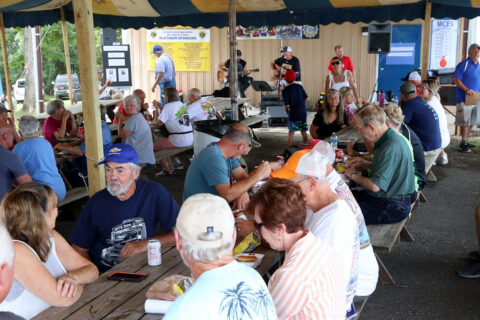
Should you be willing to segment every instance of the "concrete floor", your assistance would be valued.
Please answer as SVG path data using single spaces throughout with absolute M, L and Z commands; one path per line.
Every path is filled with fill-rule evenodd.
M 360 319 L 480 319 L 480 280 L 463 279 L 456 276 L 455 270 L 466 266 L 468 262 L 464 257 L 468 252 L 477 248 L 473 217 L 475 205 L 479 202 L 480 186 L 480 149 L 468 154 L 457 152 L 458 141 L 454 139 L 447 150 L 450 162 L 445 166 L 436 165 L 433 170 L 439 182 L 427 184 L 424 192 L 429 202 L 421 203 L 406 226 L 415 239 L 413 243 L 402 242 L 392 253 L 380 256 L 396 281 L 396 285 L 383 285 L 379 283 L 376 290 L 367 302 Z M 281 155 L 285 147 L 287 136 L 287 128 L 262 128 L 255 131 L 262 144 L 262 148 L 254 149 L 245 157 L 250 167 L 264 160 L 274 161 L 276 155 Z M 68 238 L 83 204 L 80 200 L 68 207 L 62 209 L 57 224 L 57 229 Z M 168 189 L 179 203 L 181 202 L 185 170 L 178 170 L 176 176 L 153 178 Z M 301 136 L 297 134 L 294 142 L 301 143 Z

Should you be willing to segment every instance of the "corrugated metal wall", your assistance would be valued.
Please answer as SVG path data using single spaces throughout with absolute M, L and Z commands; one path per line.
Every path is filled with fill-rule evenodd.
M 270 67 L 270 62 L 280 56 L 279 50 L 281 46 L 292 46 L 293 54 L 300 59 L 303 85 L 312 102 L 316 101 L 323 90 L 329 60 L 334 56 L 334 46 L 341 43 L 344 48 L 344 54 L 352 58 L 357 76 L 359 94 L 364 100 L 369 98 L 376 80 L 376 55 L 367 53 L 367 36 L 361 36 L 361 29 L 368 24 L 359 23 L 357 24 L 345 23 L 341 25 L 333 24 L 326 26 L 320 26 L 320 34 L 319 39 L 305 40 L 238 40 L 238 49 L 242 50 L 243 57 L 247 62 L 247 68 L 259 68 L 260 72 L 252 74 L 255 80 L 270 80 L 272 73 Z M 185 92 L 189 89 L 195 87 L 199 88 L 203 94 L 209 94 L 221 87 L 217 81 L 217 64 L 228 59 L 228 49 L 227 28 L 211 28 L 211 72 L 177 72 L 177 88 Z M 151 101 L 154 97 L 151 90 L 154 79 L 154 72 L 149 72 L 147 60 L 150 53 L 147 49 L 145 29 L 136 30 L 130 29 L 125 34 L 123 41 L 131 44 L 133 87 L 144 89 L 147 93 L 147 101 Z M 249 88 L 246 95 L 257 105 L 260 99 L 260 94 Z M 424 20 L 403 21 L 399 24 L 422 24 Z M 159 98 L 159 92 L 157 88 L 155 98 Z

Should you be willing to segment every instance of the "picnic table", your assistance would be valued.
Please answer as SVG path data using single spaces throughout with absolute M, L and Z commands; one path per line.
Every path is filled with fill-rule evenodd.
M 65 108 L 69 111 L 74 115 L 82 114 L 83 113 L 83 109 L 82 102 L 79 102 L 79 103 L 71 105 Z M 114 106 L 122 101 L 122 99 L 115 99 L 111 100 L 99 100 L 100 105 L 107 108 L 110 107 Z M 43 113 L 35 115 L 34 116 L 42 123 L 50 116 L 48 113 L 44 112 Z
M 93 283 L 86 285 L 80 299 L 70 307 L 51 307 L 39 314 L 34 319 L 115 319 L 163 319 L 163 314 L 146 314 L 144 308 L 147 290 L 157 281 L 175 274 L 190 276 L 190 271 L 183 263 L 178 251 L 173 247 L 162 249 L 162 264 L 158 266 L 149 266 L 147 262 L 147 253 L 138 254 L 128 259 L 104 273 Z M 267 275 L 269 270 L 275 265 L 281 262 L 283 253 L 261 246 L 253 252 L 264 254 L 262 262 L 256 269 L 262 276 Z M 107 275 L 116 272 L 132 272 L 147 273 L 149 277 L 139 282 L 120 282 L 107 280 Z

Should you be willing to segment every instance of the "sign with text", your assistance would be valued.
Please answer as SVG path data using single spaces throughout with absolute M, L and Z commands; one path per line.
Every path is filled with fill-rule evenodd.
M 164 52 L 168 54 L 174 61 L 176 71 L 210 71 L 210 30 L 206 29 L 155 29 L 147 31 L 147 41 L 149 56 L 149 62 L 148 67 L 150 71 L 154 71 L 155 67 L 156 59 L 155 55 L 151 54 L 155 45 L 161 45 Z
M 102 56 L 104 72 L 104 82 L 109 78 L 112 82 L 111 87 L 128 87 L 132 86 L 131 75 L 130 47 L 130 45 L 123 44 L 121 45 L 104 45 L 102 48 Z
M 458 20 L 446 19 L 432 19 L 431 32 L 431 39 L 430 54 L 429 69 L 438 70 L 448 68 L 455 68 L 457 59 L 458 29 Z
M 386 65 L 413 65 L 415 56 L 415 43 L 391 43 L 391 47 L 390 52 L 386 56 Z

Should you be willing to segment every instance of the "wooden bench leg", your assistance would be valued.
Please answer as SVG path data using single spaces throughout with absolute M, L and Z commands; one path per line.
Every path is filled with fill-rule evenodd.
M 413 242 L 415 241 L 413 237 L 406 228 L 404 225 L 400 233 L 400 237 L 401 241 L 409 242 Z
M 425 196 L 422 191 L 419 191 L 419 198 L 420 202 L 426 202 L 428 201 L 426 197 Z
M 379 267 L 379 277 L 382 282 L 382 284 L 387 285 L 394 285 L 395 283 L 394 279 L 393 278 L 390 274 L 385 266 L 377 254 L 375 252 L 375 256 L 377 260 Z

